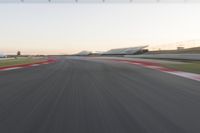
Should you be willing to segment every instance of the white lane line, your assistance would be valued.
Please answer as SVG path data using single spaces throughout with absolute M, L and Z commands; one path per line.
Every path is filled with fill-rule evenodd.
M 157 70 L 161 70 L 160 71 L 163 72 L 175 75 L 177 76 L 186 78 L 191 79 L 196 81 L 200 81 L 200 74 L 196 74 L 187 72 L 177 71 L 169 71 L 163 70 L 161 69 L 166 69 L 164 67 L 160 66 L 146 65 L 144 65 L 140 63 L 135 63 L 131 62 L 130 64 L 132 64 L 139 65 L 144 67 L 153 69 Z
M 143 66 L 146 67 L 151 68 L 157 70 L 159 70 L 166 73 L 172 74 L 177 76 L 186 78 L 198 81 L 200 81 L 200 74 L 196 74 L 187 72 L 177 71 L 166 71 L 161 69 L 166 69 L 164 67 L 156 66 Z
M 32 64 L 34 65 L 30 65 L 33 66 L 39 66 L 41 64 Z
M 144 65 L 140 63 L 130 62 L 131 64 L 138 65 Z
M 9 68 L 1 69 L 0 71 L 6 71 L 18 69 L 22 68 L 24 67 L 11 67 L 13 68 Z
M 146 66 L 146 67 L 154 69 L 164 69 L 164 67 L 158 66 Z
M 34 64 L 25 66 L 17 67 L 12 67 L 12 66 L 9 68 L 0 68 L 0 71 L 6 71 L 18 69 L 29 67 L 39 66 L 43 64 L 49 64 L 53 62 L 43 62 L 45 63 L 38 64 Z
M 165 72 L 168 73 L 182 77 L 194 80 L 199 81 L 200 81 L 200 74 L 189 73 L 187 72 L 176 71 L 174 72 Z

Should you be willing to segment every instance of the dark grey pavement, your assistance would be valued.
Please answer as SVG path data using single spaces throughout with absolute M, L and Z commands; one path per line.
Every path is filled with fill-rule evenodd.
M 61 61 L 54 64 L 45 65 L 36 67 L 10 71 L 0 72 L 0 133 L 200 133 L 200 82 L 195 81 L 183 78 L 149 69 L 143 68 L 137 66 L 120 63 L 104 61 L 93 61 L 72 57 L 70 58 L 62 58 Z

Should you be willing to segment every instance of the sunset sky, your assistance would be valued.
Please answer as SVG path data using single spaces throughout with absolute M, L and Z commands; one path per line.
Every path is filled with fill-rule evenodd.
M 100 4 L 85 4 L 81 3 L 75 4 L 30 4 L 14 4 L 9 3 L 5 4 L 0 4 L 0 52 L 9 53 L 14 53 L 18 50 L 28 54 L 70 54 L 78 52 L 82 50 L 101 51 L 107 50 L 113 48 L 129 47 L 147 44 L 153 49 L 160 48 L 172 49 L 176 47 L 175 42 L 181 42 L 193 40 L 200 40 L 200 4 L 133 4 L 135 3 L 130 4 L 126 3 L 122 4 L 98 3 Z M 187 44 L 188 47 L 193 45 L 192 44 Z

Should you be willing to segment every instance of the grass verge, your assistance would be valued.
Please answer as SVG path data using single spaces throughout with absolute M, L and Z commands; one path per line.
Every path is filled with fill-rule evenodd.
M 186 62 L 178 64 L 172 64 L 174 63 L 166 64 L 162 64 L 166 67 L 171 68 L 178 70 L 187 72 L 196 73 L 200 74 L 200 61 L 189 61 L 191 62 Z
M 45 58 L 41 58 L 27 57 L 23 57 L 21 58 L 12 59 L 4 60 L 0 60 L 0 67 L 12 66 L 17 65 L 29 64 L 38 62 L 46 60 Z

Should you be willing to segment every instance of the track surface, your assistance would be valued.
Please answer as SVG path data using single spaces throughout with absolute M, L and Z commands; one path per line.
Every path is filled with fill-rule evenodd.
M 23 69 L 3 72 L 0 72 L 0 133 L 200 133 L 200 82 L 195 81 L 179 77 L 161 72 L 132 65 L 120 63 L 104 61 L 92 61 L 81 58 L 76 58 L 63 58 L 58 63 Z

